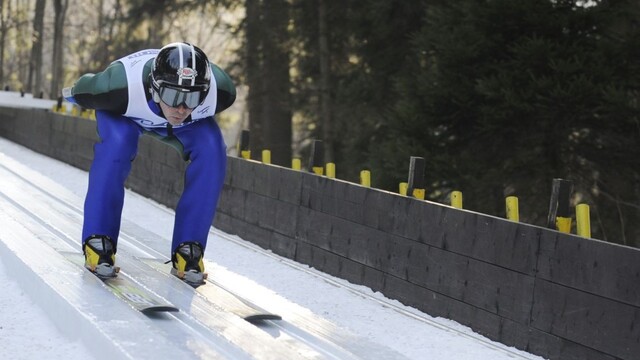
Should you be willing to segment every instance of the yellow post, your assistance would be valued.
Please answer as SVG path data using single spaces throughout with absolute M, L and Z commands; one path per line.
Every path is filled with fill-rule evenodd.
M 313 173 L 315 173 L 317 175 L 322 176 L 324 173 L 324 168 L 321 166 L 313 166 L 312 169 Z
M 370 171 L 368 170 L 362 170 L 360 173 L 360 183 L 362 186 L 369 187 L 371 186 Z
M 571 228 L 572 220 L 570 217 L 562 217 L 558 216 L 557 218 L 556 216 L 556 227 L 558 231 L 565 233 L 569 233 L 571 232 Z
M 293 158 L 292 161 L 292 166 L 291 166 L 293 170 L 301 171 L 301 159 L 299 158 Z
M 450 196 L 451 206 L 455 208 L 462 209 L 463 207 L 463 199 L 462 192 L 460 191 L 452 191 Z
M 270 150 L 263 150 L 262 153 L 262 162 L 265 164 L 271 164 L 271 154 Z
M 334 178 L 336 177 L 335 168 L 335 163 L 331 163 L 331 162 L 326 164 L 326 176 L 329 178 Z
M 423 200 L 425 199 L 425 189 L 414 189 L 413 192 L 413 196 L 418 199 Z
M 577 233 L 581 237 L 589 238 L 591 237 L 590 216 L 590 212 L 589 205 L 585 204 L 577 204 L 576 209 Z
M 513 196 L 508 196 L 506 199 L 506 215 L 507 219 L 518 222 L 519 220 L 519 202 L 517 197 Z
M 251 151 L 249 150 L 241 150 L 241 157 L 244 159 L 249 160 L 251 157 Z
M 408 183 L 406 182 L 401 182 L 399 185 L 399 194 L 400 194 L 406 197 L 408 188 Z

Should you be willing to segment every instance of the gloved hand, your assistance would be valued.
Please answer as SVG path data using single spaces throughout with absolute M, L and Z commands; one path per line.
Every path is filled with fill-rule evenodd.
M 72 87 L 67 87 L 62 89 L 62 95 L 65 99 L 67 101 L 74 104 L 78 104 L 77 103 L 72 93 Z

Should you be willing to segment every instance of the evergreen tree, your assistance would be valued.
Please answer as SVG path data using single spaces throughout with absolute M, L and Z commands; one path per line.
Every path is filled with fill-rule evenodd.
M 639 240 L 638 229 L 631 229 L 629 224 L 638 222 L 638 183 L 640 166 L 640 133 L 637 102 L 639 78 L 638 67 L 638 27 L 622 26 L 625 31 L 612 32 L 628 22 L 620 14 L 632 14 L 637 5 L 628 1 L 602 2 L 592 7 L 576 6 L 575 1 L 527 1 L 489 0 L 456 2 L 436 1 L 425 10 L 421 29 L 414 34 L 411 45 L 413 60 L 396 80 L 399 100 L 394 104 L 395 124 L 387 129 L 384 144 L 376 147 L 385 161 L 376 165 L 382 170 L 390 164 L 388 155 L 393 148 L 404 148 L 405 153 L 393 158 L 392 166 L 397 169 L 409 154 L 427 157 L 427 175 L 431 197 L 442 201 L 452 188 L 461 189 L 465 195 L 465 207 L 495 215 L 504 215 L 504 197 L 513 194 L 521 198 L 522 221 L 543 225 L 546 217 L 551 181 L 555 176 L 574 180 L 576 192 L 594 206 L 598 221 L 594 221 L 594 236 L 631 244 Z
M 246 74 L 246 80 L 249 87 L 249 93 L 247 98 L 251 136 L 251 151 L 259 157 L 262 150 L 267 149 L 272 152 L 272 162 L 278 165 L 289 166 L 291 162 L 292 125 L 291 102 L 291 83 L 289 75 L 290 66 L 289 53 L 289 31 L 287 27 L 290 18 L 288 2 L 280 0 L 276 1 L 245 0 L 247 12 L 245 27 L 246 38 L 244 55 Z
M 326 36 L 330 53 L 329 86 L 333 132 L 334 159 L 341 179 L 357 180 L 360 169 L 373 167 L 371 146 L 377 143 L 385 124 L 393 119 L 388 117 L 394 97 L 390 80 L 405 71 L 404 65 L 410 50 L 408 35 L 419 28 L 421 12 L 415 10 L 423 6 L 420 2 L 371 0 L 367 1 L 325 1 L 326 13 Z M 320 95 L 321 83 L 318 27 L 318 1 L 294 1 L 294 27 L 295 43 L 293 51 L 296 74 L 294 81 L 294 106 L 305 129 L 311 129 L 309 137 L 321 138 L 319 115 L 321 111 Z M 380 172 L 373 172 L 374 186 L 379 187 L 383 178 Z

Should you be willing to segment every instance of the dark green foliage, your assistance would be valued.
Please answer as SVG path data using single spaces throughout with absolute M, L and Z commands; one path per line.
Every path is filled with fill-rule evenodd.
M 640 179 L 640 120 L 638 115 L 639 55 L 638 5 L 633 1 L 598 2 L 596 6 L 582 7 L 575 1 L 504 0 L 460 1 L 435 0 L 418 2 L 372 0 L 368 1 L 327 1 L 331 52 L 332 107 L 336 137 L 335 157 L 339 176 L 356 182 L 359 169 L 371 168 L 374 186 L 397 192 L 398 182 L 406 180 L 410 155 L 427 158 L 426 176 L 430 198 L 444 203 L 452 189 L 463 191 L 465 208 L 504 217 L 504 198 L 510 194 L 520 197 L 521 221 L 542 225 L 546 222 L 552 178 L 572 179 L 577 201 L 591 204 L 593 237 L 640 246 Z M 316 1 L 294 1 L 293 62 L 297 69 L 293 92 L 294 109 L 312 124 L 317 118 L 318 59 Z
M 333 107 L 335 142 L 335 156 L 340 177 L 355 181 L 361 169 L 376 165 L 371 147 L 386 130 L 392 102 L 398 100 L 393 96 L 392 79 L 405 71 L 403 64 L 410 51 L 408 35 L 418 27 L 421 15 L 419 2 L 378 0 L 374 1 L 327 1 L 328 11 L 329 44 L 331 48 L 332 101 Z M 318 110 L 316 94 L 318 86 L 317 21 L 313 18 L 317 13 L 317 1 L 296 1 L 294 16 L 296 26 L 294 36 L 297 46 L 296 64 L 301 73 L 294 85 L 294 94 L 297 107 L 310 121 L 314 121 Z M 374 186 L 379 186 L 384 179 L 374 172 Z
M 443 2 L 427 7 L 421 28 L 412 37 L 413 64 L 407 70 L 408 75 L 395 78 L 400 100 L 394 104 L 394 115 L 398 126 L 391 127 L 382 150 L 407 144 L 409 149 L 428 159 L 427 176 L 433 198 L 442 201 L 452 188 L 463 190 L 466 208 L 503 216 L 504 196 L 515 195 L 520 198 L 522 221 L 543 225 L 546 217 L 551 179 L 557 176 L 573 180 L 577 194 L 594 207 L 594 236 L 628 244 L 639 241 L 638 229 L 631 229 L 639 219 L 640 131 L 637 102 L 639 80 L 638 65 L 638 25 L 614 36 L 614 29 L 627 21 L 619 14 L 630 13 L 636 5 L 622 2 L 602 3 L 595 7 L 576 7 L 572 1 L 545 2 L 496 0 L 477 2 Z

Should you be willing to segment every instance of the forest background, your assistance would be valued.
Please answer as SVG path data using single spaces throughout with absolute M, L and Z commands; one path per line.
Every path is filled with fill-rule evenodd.
M 326 162 L 335 162 L 338 178 L 357 182 L 360 170 L 371 170 L 373 187 L 398 192 L 398 182 L 406 181 L 410 155 L 425 158 L 427 199 L 447 204 L 452 189 L 463 191 L 465 209 L 504 217 L 504 198 L 513 194 L 520 199 L 520 221 L 546 227 L 552 178 L 561 178 L 573 181 L 572 204 L 585 203 L 591 206 L 592 237 L 640 248 L 640 3 L 636 0 L 587 1 L 569 0 L 358 0 L 0 0 L 0 82 L 5 88 L 25 91 L 41 97 L 54 99 L 81 74 L 101 71 L 113 60 L 140 49 L 156 48 L 173 41 L 189 41 L 203 48 L 211 60 L 226 69 L 238 84 L 240 99 L 234 107 L 239 116 L 220 116 L 223 125 L 232 123 L 250 130 L 252 154 L 271 149 L 273 163 L 289 167 L 292 155 L 308 159 L 311 140 L 323 140 Z

